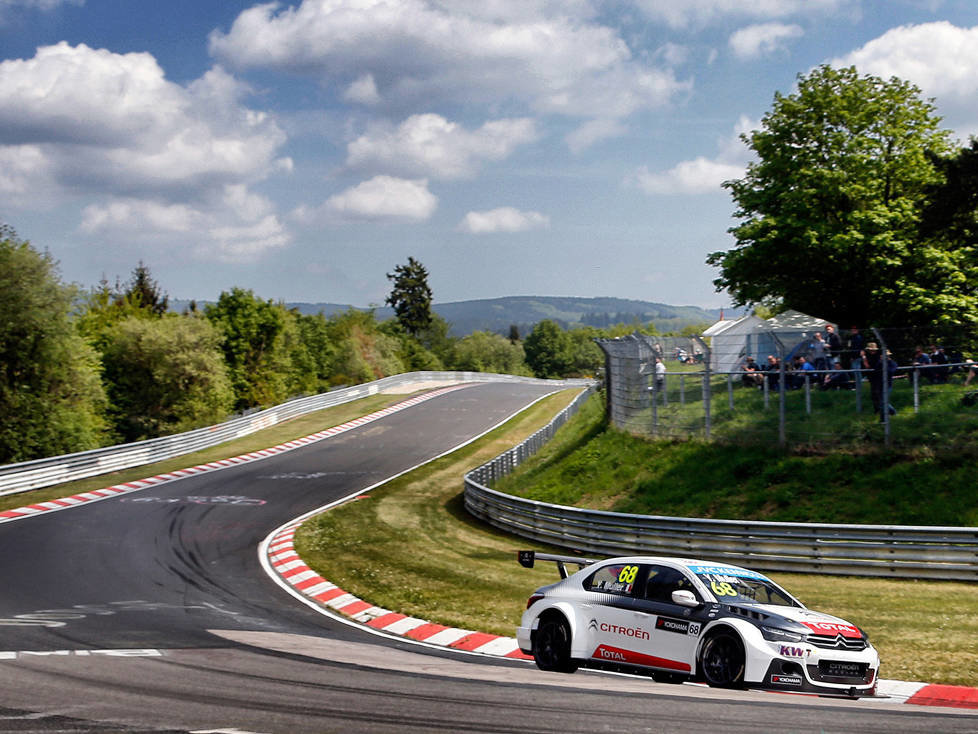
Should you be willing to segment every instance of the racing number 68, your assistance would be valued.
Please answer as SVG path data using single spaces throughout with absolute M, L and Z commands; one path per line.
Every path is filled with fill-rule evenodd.
M 634 583 L 638 570 L 638 566 L 632 565 L 623 567 L 618 576 L 618 582 L 629 584 Z
M 712 590 L 716 596 L 736 596 L 737 594 L 736 590 L 732 587 L 730 583 L 724 582 L 711 581 L 710 585 Z

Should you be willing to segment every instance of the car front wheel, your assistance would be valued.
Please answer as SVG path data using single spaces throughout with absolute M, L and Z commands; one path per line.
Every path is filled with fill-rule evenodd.
M 570 654 L 571 646 L 571 635 L 567 622 L 563 618 L 549 617 L 541 620 L 533 640 L 533 656 L 536 664 L 541 670 L 568 673 L 576 672 L 578 665 L 571 658 Z
M 745 654 L 743 644 L 732 632 L 720 632 L 711 636 L 704 642 L 700 657 L 700 672 L 709 686 L 725 688 L 735 688 L 743 686 L 745 667 Z

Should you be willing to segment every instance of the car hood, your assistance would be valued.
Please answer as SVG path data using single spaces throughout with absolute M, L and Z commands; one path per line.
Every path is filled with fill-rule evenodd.
M 840 635 L 847 638 L 863 638 L 862 633 L 856 626 L 840 618 L 820 612 L 803 608 L 772 605 L 751 605 L 751 609 L 799 623 L 809 629 L 812 634 L 823 635 L 834 637 Z

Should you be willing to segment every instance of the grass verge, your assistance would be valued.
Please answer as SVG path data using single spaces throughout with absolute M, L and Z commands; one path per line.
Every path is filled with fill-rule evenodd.
M 514 445 L 543 425 L 570 401 L 571 394 L 562 393 L 542 401 L 478 441 L 374 490 L 366 497 L 334 509 L 307 522 L 296 536 L 297 551 L 316 571 L 345 590 L 382 607 L 450 626 L 512 636 L 531 591 L 558 578 L 550 563 L 529 571 L 516 565 L 515 550 L 521 547 L 547 549 L 502 533 L 468 516 L 462 505 L 461 475 Z M 882 655 L 886 678 L 978 686 L 978 587 L 970 584 L 921 582 L 786 574 L 771 574 L 812 608 L 843 617 L 867 630 Z M 594 415 L 602 410 L 589 403 L 582 415 L 565 426 L 538 456 L 560 465 L 588 448 L 601 429 L 594 426 Z M 615 460 L 604 453 L 579 462 L 577 479 L 597 463 Z M 634 471 L 631 456 L 618 459 L 621 472 Z M 574 485 L 574 476 L 564 480 Z

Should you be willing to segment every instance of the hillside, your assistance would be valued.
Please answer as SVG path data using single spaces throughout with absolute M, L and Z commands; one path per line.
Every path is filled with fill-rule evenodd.
M 561 297 L 516 296 L 434 304 L 432 309 L 452 325 L 451 333 L 456 336 L 463 336 L 474 331 L 489 331 L 509 335 L 510 325 L 517 325 L 522 336 L 527 334 L 539 320 L 552 319 L 565 327 L 583 325 L 603 327 L 618 323 L 646 323 L 652 320 L 660 332 L 677 331 L 689 325 L 714 323 L 719 317 L 719 310 L 708 310 L 693 306 L 674 306 L 650 302 L 609 297 L 587 298 Z M 327 316 L 350 307 L 325 303 L 290 303 L 304 313 L 313 314 L 323 311 Z M 376 308 L 377 317 L 383 321 L 393 316 L 392 308 Z

